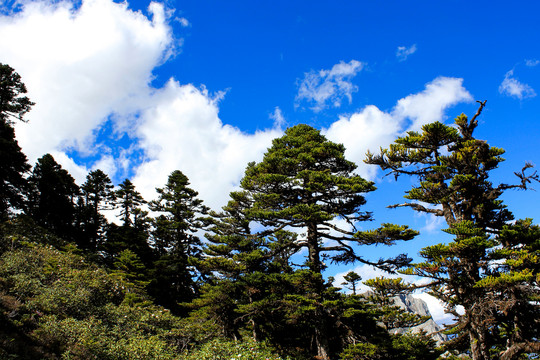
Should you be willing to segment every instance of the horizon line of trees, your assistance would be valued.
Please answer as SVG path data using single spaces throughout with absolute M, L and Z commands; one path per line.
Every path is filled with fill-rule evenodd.
M 372 214 L 362 210 L 367 192 L 375 191 L 375 185 L 355 173 L 356 165 L 345 158 L 345 146 L 328 141 L 318 130 L 303 124 L 288 128 L 282 137 L 275 139 L 260 163 L 248 163 L 239 191 L 232 192 L 228 204 L 219 212 L 209 210 L 191 187 L 188 178 L 179 170 L 172 171 L 165 186 L 157 189 L 158 198 L 147 202 L 128 178 L 116 188 L 102 170 L 91 171 L 80 187 L 49 153 L 38 159 L 34 167 L 30 167 L 15 138 L 13 120 L 22 121 L 33 104 L 25 95 L 26 89 L 19 76 L 9 65 L 0 65 L 0 151 L 4 160 L 0 173 L 0 219 L 5 225 L 25 221 L 24 225 L 42 228 L 55 236 L 48 244 L 100 266 L 125 288 L 119 298 L 110 302 L 130 308 L 150 308 L 157 305 L 169 310 L 174 317 L 208 325 L 207 333 L 201 329 L 199 347 L 213 337 L 269 344 L 274 352 L 297 359 L 436 359 L 446 350 L 446 358 L 464 354 L 474 360 L 535 358 L 540 352 L 539 333 L 540 229 L 531 219 L 515 220 L 500 198 L 507 189 L 527 189 L 531 182 L 540 180 L 536 172 L 528 174 L 529 163 L 517 175 L 520 183 L 493 185 L 488 174 L 500 164 L 504 151 L 472 136 L 486 102 L 482 102 L 472 120 L 461 114 L 452 127 L 438 122 L 425 125 L 420 132 L 409 132 L 378 154 L 367 153 L 366 163 L 378 166 L 389 175 L 413 177 L 416 181 L 405 197 L 409 202 L 392 205 L 445 218 L 452 242 L 427 246 L 420 254 L 424 261 L 416 264 L 405 254 L 392 258 L 374 260 L 358 255 L 358 247 L 412 240 L 419 233 L 403 225 L 386 223 L 373 230 L 359 231 L 358 224 L 372 219 Z M 357 294 L 358 274 L 348 274 L 345 283 L 354 293 L 344 294 L 322 275 L 328 261 L 341 264 L 365 263 L 386 271 L 417 275 L 430 280 L 423 286 L 444 303 L 457 321 L 445 329 L 452 338 L 440 348 L 427 335 L 399 335 L 394 330 L 421 324 L 427 319 L 404 312 L 394 305 L 392 297 L 420 288 L 401 280 L 381 278 L 365 281 L 373 290 L 368 294 Z M 101 212 L 118 208 L 120 224 L 109 223 Z M 8 276 L 0 271 L 0 295 L 16 291 L 6 285 Z M 291 259 L 300 252 L 308 254 L 304 263 L 297 264 Z M 65 351 L 66 346 L 49 346 L 51 353 Z M 15 235 L 6 231 L 1 234 L 6 244 Z M 40 322 L 35 322 L 28 333 L 35 337 Z M 336 226 L 337 220 L 345 220 L 346 228 Z M 206 243 L 196 235 L 204 230 Z M 158 214 L 152 218 L 146 208 Z

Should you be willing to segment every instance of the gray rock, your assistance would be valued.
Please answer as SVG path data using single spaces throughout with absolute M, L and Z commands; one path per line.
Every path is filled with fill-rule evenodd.
M 422 300 L 409 295 L 400 295 L 394 298 L 394 305 L 398 306 L 409 312 L 423 316 L 431 316 L 427 304 Z M 415 327 L 395 329 L 393 333 L 404 333 L 409 332 L 416 333 L 423 330 L 430 336 L 436 340 L 438 344 L 448 340 L 447 336 L 441 333 L 442 329 L 431 317 L 428 321 Z

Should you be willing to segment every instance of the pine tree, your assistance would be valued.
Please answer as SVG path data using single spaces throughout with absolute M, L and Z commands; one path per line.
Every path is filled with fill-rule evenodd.
M 306 248 L 308 252 L 308 268 L 316 273 L 321 273 L 325 266 L 321 258 L 330 252 L 335 254 L 329 257 L 332 261 L 348 263 L 357 261 L 390 270 L 403 265 L 409 260 L 406 256 L 372 262 L 357 255 L 354 250 L 354 245 L 382 244 L 391 245 L 396 239 L 411 240 L 417 233 L 404 226 L 385 224 L 378 230 L 359 232 L 356 227 L 358 222 L 372 220 L 371 214 L 359 210 L 366 202 L 363 194 L 376 190 L 372 183 L 355 174 L 356 165 L 345 159 L 343 145 L 330 142 L 317 130 L 307 125 L 298 125 L 288 129 L 283 137 L 274 140 L 272 146 L 265 154 L 261 163 L 249 163 L 240 187 L 252 198 L 253 207 L 245 211 L 247 217 L 275 231 L 287 228 L 306 229 L 306 238 L 299 238 L 295 245 L 297 249 Z M 351 229 L 343 229 L 331 222 L 338 219 L 345 220 Z M 326 240 L 332 241 L 332 245 L 323 245 Z
M 283 305 L 284 289 L 291 289 L 287 284 L 287 278 L 293 271 L 288 259 L 294 252 L 294 234 L 283 231 L 276 233 L 274 237 L 260 237 L 251 233 L 250 222 L 245 216 L 245 210 L 252 206 L 244 192 L 232 192 L 230 200 L 221 213 L 212 213 L 214 220 L 207 234 L 208 243 L 204 249 L 205 256 L 198 262 L 198 268 L 206 273 L 208 277 L 200 298 L 196 299 L 191 306 L 197 309 L 196 316 L 210 319 L 220 326 L 221 331 L 224 336 L 235 339 L 240 339 L 242 330 L 249 330 L 256 341 L 271 340 L 275 343 L 276 331 L 285 320 L 278 310 Z
M 26 86 L 22 83 L 20 75 L 13 70 L 10 66 L 0 63 L 0 157 L 3 159 L 0 167 L 0 220 L 6 220 L 12 209 L 22 209 L 24 204 L 23 194 L 27 191 L 27 184 L 24 176 L 31 168 L 15 137 L 15 132 L 12 125 L 14 120 L 24 121 L 24 116 L 31 108 L 34 104 L 23 94 L 27 93 Z
M 22 95 L 27 93 L 26 86 L 22 83 L 20 75 L 12 68 L 9 65 L 0 63 L 0 122 L 7 124 L 12 124 L 14 120 L 24 121 L 24 115 L 31 110 L 34 103 L 30 101 L 28 97 Z
M 158 258 L 154 264 L 155 268 L 152 282 L 149 286 L 149 293 L 155 297 L 157 303 L 166 307 L 177 313 L 186 312 L 178 303 L 189 302 L 194 298 L 197 292 L 196 281 L 192 278 L 197 275 L 192 265 L 192 259 L 201 255 L 201 242 L 196 233 L 206 225 L 204 215 L 208 212 L 208 208 L 203 204 L 202 200 L 197 198 L 198 193 L 189 187 L 189 180 L 181 171 L 176 170 L 169 175 L 167 183 L 164 188 L 156 189 L 159 195 L 158 199 L 150 202 L 149 206 L 151 210 L 162 213 L 155 219 L 152 237 Z
M 40 225 L 48 229 L 58 236 L 68 241 L 74 241 L 76 236 L 75 222 L 76 202 L 76 198 L 79 193 L 79 188 L 76 184 L 74 178 L 64 169 L 55 160 L 49 153 L 38 159 L 29 180 L 30 188 L 31 188 L 28 201 L 28 214 Z
M 353 271 L 349 271 L 344 277 L 345 282 L 342 283 L 342 285 L 348 285 L 348 289 L 352 291 L 353 295 L 356 295 L 357 286 L 358 282 L 362 279 L 360 275 Z
M 122 221 L 122 226 L 112 223 L 107 226 L 107 230 L 106 239 L 103 247 L 106 257 L 110 264 L 119 254 L 125 250 L 129 250 L 136 254 L 141 261 L 147 266 L 151 266 L 154 257 L 152 248 L 149 243 L 149 231 L 151 219 L 148 216 L 148 212 L 139 208 L 146 202 L 130 180 L 126 179 L 123 183 L 120 184 L 115 192 L 115 206 L 120 209 L 120 218 Z
M 123 226 L 134 225 L 134 217 L 136 216 L 135 209 L 140 208 L 140 206 L 146 203 L 146 202 L 139 192 L 135 190 L 135 186 L 129 179 L 125 179 L 118 187 L 115 193 L 117 202 L 121 210 L 120 214 L 123 222 Z
M 501 231 L 513 217 L 500 198 L 504 191 L 513 188 L 526 189 L 529 183 L 538 179 L 536 173 L 527 176 L 524 171 L 531 166 L 527 164 L 521 173 L 517 173 L 521 181 L 518 185 L 501 184 L 495 187 L 489 180 L 489 174 L 502 160 L 503 149 L 489 146 L 487 142 L 474 138 L 473 133 L 478 124 L 477 119 L 485 105 L 483 101 L 471 121 L 463 114 L 455 119 L 455 128 L 438 122 L 424 125 L 421 132 L 408 132 L 407 136 L 399 138 L 387 149 L 382 149 L 379 155 L 368 153 L 366 163 L 377 165 L 397 177 L 403 175 L 414 176 L 419 183 L 408 191 L 405 198 L 412 201 L 390 207 L 410 207 L 416 211 L 443 217 L 450 228 L 444 230 L 455 238 L 449 244 L 438 244 L 424 248 L 420 255 L 426 260 L 414 266 L 410 272 L 432 279 L 430 286 L 432 293 L 447 305 L 447 310 L 455 315 L 458 320 L 449 331 L 457 335 L 449 345 L 461 350 L 469 350 L 473 360 L 492 359 L 497 352 L 512 346 L 508 336 L 504 341 L 500 337 L 500 328 L 497 323 L 498 303 L 504 292 L 497 294 L 488 289 L 487 283 L 493 270 L 493 255 L 498 246 L 506 246 L 499 238 Z M 533 336 L 521 341 L 531 348 L 538 347 L 538 343 Z M 465 312 L 462 316 L 455 310 L 458 305 L 464 306 Z M 505 277 L 508 272 L 503 272 L 496 276 Z M 492 295 L 498 300 L 486 301 Z M 519 313 L 512 312 L 513 316 L 521 317 Z
M 250 163 L 241 182 L 242 191 L 232 194 L 234 200 L 241 200 L 237 213 L 242 215 L 236 224 L 240 232 L 233 237 L 222 238 L 223 251 L 229 251 L 233 240 L 241 243 L 252 240 L 253 249 L 236 250 L 248 259 L 261 259 L 280 250 L 291 256 L 306 248 L 308 255 L 305 264 L 308 270 L 293 271 L 285 277 L 262 272 L 253 272 L 260 277 L 258 286 L 254 287 L 261 295 L 261 300 L 249 302 L 242 306 L 242 311 L 260 315 L 266 309 L 276 308 L 275 314 L 297 327 L 284 326 L 280 327 L 310 340 L 306 347 L 322 359 L 328 359 L 340 352 L 343 344 L 336 337 L 339 321 L 346 310 L 343 306 L 334 306 L 341 297 L 323 280 L 322 272 L 325 267 L 323 260 L 328 257 L 331 261 L 347 263 L 358 261 L 390 270 L 408 263 L 410 259 L 403 255 L 396 258 L 372 262 L 356 254 L 354 246 L 369 244 L 391 244 L 398 239 L 411 240 L 417 233 L 404 226 L 385 224 L 377 230 L 360 232 L 356 229 L 357 222 L 371 220 L 371 214 L 361 211 L 360 207 L 365 204 L 364 194 L 375 189 L 372 183 L 355 174 L 356 165 L 345 159 L 343 146 L 329 141 L 317 130 L 305 125 L 300 125 L 287 129 L 283 137 L 275 139 L 260 163 Z M 279 235 L 296 229 L 305 231 L 305 236 L 285 237 Z M 351 228 L 344 229 L 334 225 L 337 219 L 344 219 Z M 263 229 L 253 236 L 243 229 L 250 227 Z M 260 285 L 279 277 L 279 285 L 267 285 L 266 289 Z M 286 297 L 270 306 L 267 299 Z M 279 330 L 273 329 L 273 337 L 284 339 Z M 262 246 L 262 252 L 255 251 Z M 259 321 L 261 328 L 265 321 Z
M 99 250 L 104 241 L 107 222 L 101 211 L 112 209 L 112 204 L 114 204 L 115 196 L 113 189 L 113 185 L 108 175 L 98 168 L 87 175 L 85 183 L 81 186 L 82 194 L 78 203 L 78 221 L 83 232 L 79 239 L 79 244 L 84 248 L 89 249 L 95 252 Z

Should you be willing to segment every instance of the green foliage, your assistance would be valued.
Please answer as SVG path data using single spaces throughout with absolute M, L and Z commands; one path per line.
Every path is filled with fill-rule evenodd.
M 328 141 L 318 130 L 306 125 L 298 125 L 286 130 L 285 136 L 274 140 L 271 148 L 266 152 L 262 162 L 249 164 L 240 185 L 251 206 L 245 209 L 246 218 L 279 231 L 285 227 L 306 228 L 306 238 L 297 240 L 298 249 L 308 248 L 308 265 L 312 271 L 321 272 L 324 267 L 320 257 L 326 252 L 335 253 L 332 260 L 342 262 L 351 262 L 364 260 L 355 254 L 351 247 L 343 242 L 367 243 L 352 237 L 356 229 L 352 232 L 338 228 L 329 222 L 337 218 L 342 218 L 354 226 L 356 222 L 369 220 L 372 215 L 359 210 L 365 203 L 364 193 L 375 190 L 373 184 L 354 174 L 355 164 L 345 159 L 343 145 Z M 322 241 L 326 239 L 341 241 L 339 246 L 323 246 Z M 338 235 L 330 235 L 329 229 L 336 230 Z
M 356 294 L 357 283 L 362 279 L 360 275 L 359 275 L 353 271 L 349 271 L 344 277 L 345 282 L 341 284 L 344 285 L 348 285 L 347 289 L 350 289 L 353 293 L 353 295 L 357 295 Z
M 181 360 L 257 360 L 284 360 L 290 358 L 283 358 L 275 354 L 272 349 L 266 346 L 262 343 L 256 343 L 252 340 L 236 341 L 231 341 L 220 339 L 216 339 L 206 343 L 199 348 L 183 356 Z
M 540 349 L 537 330 L 530 332 L 522 329 L 537 329 L 540 309 L 537 302 L 531 301 L 537 295 L 538 284 L 535 275 L 538 269 L 534 245 L 536 236 L 530 222 L 518 221 L 516 226 L 506 224 L 514 218 L 499 198 L 508 188 L 526 189 L 530 182 L 539 180 L 538 174 L 526 175 L 525 171 L 532 166 L 527 163 L 521 173 L 516 173 L 520 180 L 520 184 L 494 186 L 489 180 L 490 171 L 494 170 L 503 159 L 504 150 L 489 146 L 487 142 L 473 138 L 473 133 L 478 124 L 477 119 L 486 103 L 481 101 L 479 110 L 470 121 L 463 113 L 455 119 L 456 128 L 438 122 L 424 125 L 421 133 L 410 132 L 376 155 L 369 153 L 366 162 L 377 165 L 395 176 L 407 175 L 415 177 L 418 181 L 404 198 L 414 201 L 391 206 L 396 207 L 410 207 L 417 211 L 444 217 L 449 227 L 445 231 L 453 236 L 453 241 L 446 244 L 431 245 L 423 249 L 420 254 L 425 261 L 414 265 L 407 272 L 431 279 L 429 286 L 433 294 L 445 303 L 449 312 L 455 315 L 458 321 L 447 330 L 455 336 L 446 346 L 464 352 L 469 352 L 473 360 L 490 359 L 494 356 L 499 356 L 503 359 L 518 359 L 525 353 L 537 353 Z M 463 306 L 465 313 L 461 316 L 456 310 L 457 306 Z
M 158 199 L 150 202 L 150 209 L 161 213 L 155 220 L 152 235 L 155 251 L 158 257 L 154 264 L 154 268 L 151 275 L 152 280 L 149 286 L 149 292 L 155 299 L 157 303 L 171 309 L 174 313 L 185 315 L 187 311 L 181 304 L 186 303 L 194 299 L 198 291 L 198 287 L 194 278 L 198 275 L 194 265 L 201 252 L 201 242 L 196 233 L 206 225 L 207 221 L 204 216 L 209 210 L 198 197 L 198 193 L 189 187 L 189 180 L 181 171 L 176 170 L 169 175 L 167 183 L 164 188 L 156 189 L 159 195 Z
M 435 341 L 424 334 L 398 334 L 390 336 L 386 342 L 377 344 L 367 343 L 351 344 L 341 355 L 341 360 L 433 360 L 438 359 L 442 351 L 435 347 Z
M 27 93 L 26 86 L 22 83 L 20 75 L 12 68 L 9 65 L 0 63 L 0 123 L 10 124 L 13 119 L 24 121 L 23 118 L 25 114 L 29 111 L 34 104 L 27 97 L 22 95 Z
M 136 273 L 141 268 L 136 256 L 128 251 L 119 258 L 117 264 L 118 270 L 111 275 L 103 269 L 72 253 L 63 253 L 51 247 L 37 244 L 29 238 L 19 239 L 0 258 L 0 317 L 6 322 L 0 329 L 0 354 L 7 356 L 20 355 L 28 359 L 57 356 L 54 358 L 74 359 L 177 359 L 179 352 L 190 347 L 193 343 L 205 340 L 206 326 L 196 322 L 187 323 L 172 315 L 169 311 L 146 302 L 130 301 L 130 294 L 139 294 L 140 298 L 147 298 Z M 27 350 L 20 350 L 25 347 L 19 344 L 26 344 Z

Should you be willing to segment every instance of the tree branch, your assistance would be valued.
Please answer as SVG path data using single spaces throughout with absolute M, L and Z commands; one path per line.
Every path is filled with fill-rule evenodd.
M 409 207 L 410 207 L 414 210 L 422 212 L 429 213 L 433 214 L 437 216 L 443 216 L 444 214 L 443 210 L 441 209 L 433 209 L 427 208 L 417 203 L 404 203 L 400 204 L 397 204 L 388 206 L 388 208 Z

